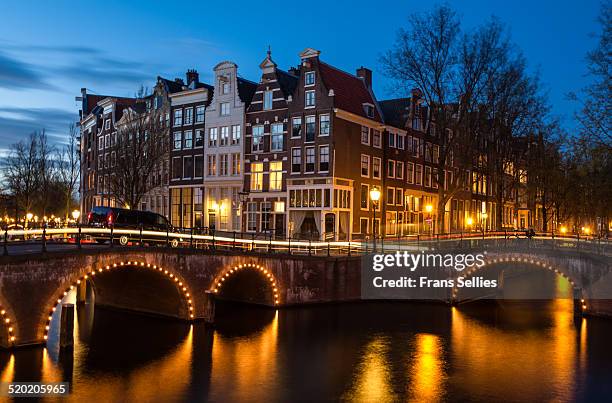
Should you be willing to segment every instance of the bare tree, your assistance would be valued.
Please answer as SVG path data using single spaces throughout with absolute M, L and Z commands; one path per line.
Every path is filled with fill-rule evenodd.
M 437 6 L 429 13 L 412 15 L 409 30 L 401 30 L 394 48 L 386 53 L 381 60 L 387 75 L 395 80 L 398 90 L 404 92 L 417 87 L 429 112 L 424 117 L 424 131 L 429 133 L 434 143 L 439 146 L 439 158 L 434 164 L 439 175 L 434 179 L 438 185 L 438 212 L 445 212 L 447 203 L 459 192 L 471 188 L 472 182 L 478 179 L 478 175 L 468 175 L 476 162 L 485 163 L 476 151 L 482 145 L 484 133 L 480 130 L 480 108 L 486 99 L 487 84 L 500 67 L 497 61 L 503 57 L 508 48 L 507 40 L 503 37 L 503 28 L 495 19 L 471 32 L 462 33 L 456 13 L 447 6 Z M 437 228 L 444 228 L 445 214 L 437 214 Z M 452 171 L 452 175 L 444 175 L 444 171 Z
M 22 140 L 15 144 L 11 145 L 4 169 L 5 173 L 6 189 L 15 199 L 16 209 L 15 214 L 19 215 L 20 212 L 29 212 L 34 205 L 38 190 L 37 187 L 38 181 L 37 177 L 38 173 L 38 135 L 35 133 L 31 133 L 26 140 Z
M 78 139 L 79 134 L 75 124 L 73 122 L 69 127 L 68 142 L 62 147 L 56 150 L 57 179 L 63 190 L 65 197 L 65 219 L 68 220 L 70 212 L 71 202 L 79 179 L 80 171 L 80 153 Z
M 46 132 L 44 129 L 38 133 L 37 140 L 38 147 L 37 158 L 37 173 L 36 177 L 37 181 L 37 188 L 39 191 L 39 207 L 41 208 L 43 216 L 47 215 L 47 211 L 49 207 L 50 190 L 54 184 L 55 161 L 53 160 L 53 156 L 55 153 L 55 147 L 49 143 Z
M 122 119 L 118 122 L 117 149 L 116 159 L 110 161 L 109 189 L 119 204 L 131 207 L 137 207 L 143 196 L 160 185 L 154 178 L 154 174 L 158 169 L 166 155 L 168 148 L 166 132 L 162 115 L 154 111 L 136 111 L 144 105 L 137 104 L 134 108 L 125 109 Z

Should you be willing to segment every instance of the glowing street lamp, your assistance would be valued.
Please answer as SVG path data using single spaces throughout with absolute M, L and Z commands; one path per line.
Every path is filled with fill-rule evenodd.
M 468 217 L 466 221 L 467 226 L 471 228 L 473 224 L 473 219 L 472 217 Z
M 561 234 L 564 234 L 564 236 L 567 232 L 567 228 L 564 226 L 563 225 L 560 229 Z
M 381 194 L 380 190 L 376 187 L 372 187 L 370 191 L 370 198 L 372 202 L 373 208 L 373 222 L 372 226 L 373 230 L 373 248 L 374 254 L 376 251 L 376 209 L 377 209 Z

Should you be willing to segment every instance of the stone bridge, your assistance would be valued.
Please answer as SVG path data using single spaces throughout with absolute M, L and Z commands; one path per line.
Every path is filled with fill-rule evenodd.
M 361 300 L 361 266 L 365 260 L 360 256 L 302 256 L 283 254 L 259 254 L 243 252 L 156 248 L 113 248 L 109 249 L 87 249 L 39 254 L 0 257 L 0 347 L 11 347 L 45 343 L 52 318 L 70 292 L 76 293 L 77 302 L 92 296 L 97 305 L 186 320 L 212 320 L 215 299 L 235 300 L 276 307 L 304 304 Z M 487 252 L 484 270 L 497 266 L 527 265 L 551 271 L 567 278 L 575 289 L 575 295 L 585 300 L 588 312 L 612 315 L 612 299 L 606 300 L 600 296 L 612 295 L 611 260 L 609 255 L 571 249 L 539 248 L 530 250 L 506 248 L 491 249 L 483 245 Z M 458 297 L 455 289 L 452 295 L 439 298 L 448 302 L 456 301 Z M 454 245 L 445 251 L 462 252 L 463 246 Z M 476 275 L 476 271 L 467 271 L 466 275 Z M 478 251 L 470 247 L 471 254 Z

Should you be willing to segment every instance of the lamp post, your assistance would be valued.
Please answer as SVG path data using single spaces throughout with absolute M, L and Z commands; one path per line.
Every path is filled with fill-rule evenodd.
M 432 237 L 433 235 L 433 217 L 432 213 L 433 211 L 433 207 L 431 204 L 427 204 L 425 207 L 425 209 L 429 216 L 430 234 Z
M 250 193 L 246 191 L 242 191 L 238 193 L 241 205 L 241 219 L 240 217 L 241 223 L 241 232 L 245 232 L 245 226 L 246 224 L 243 217 L 245 210 L 246 210 L 245 205 L 248 199 L 249 194 Z
M 376 232 L 377 234 L 376 227 L 376 211 L 378 207 L 378 203 L 380 199 L 380 195 L 381 195 L 380 191 L 377 187 L 373 187 L 370 191 L 370 198 L 372 202 L 373 210 L 373 222 L 372 226 L 373 240 L 373 252 L 376 253 Z
M 470 232 L 472 231 L 473 219 L 472 217 L 468 217 L 466 220 L 466 224 L 469 228 Z
M 80 211 L 75 209 L 76 210 L 73 210 L 71 214 L 73 219 L 74 219 L 75 222 L 77 222 L 80 216 Z

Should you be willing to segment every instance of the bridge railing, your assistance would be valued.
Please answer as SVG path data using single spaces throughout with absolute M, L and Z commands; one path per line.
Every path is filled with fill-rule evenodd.
M 45 252 L 53 248 L 63 250 L 74 248 L 109 247 L 160 247 L 217 250 L 237 250 L 255 253 L 283 253 L 307 255 L 325 255 L 330 256 L 363 254 L 375 252 L 384 253 L 399 251 L 473 249 L 494 248 L 541 248 L 576 249 L 612 256 L 612 243 L 608 240 L 591 237 L 587 238 L 578 236 L 561 236 L 553 234 L 538 234 L 526 237 L 524 232 L 512 231 L 482 233 L 478 232 L 428 235 L 367 237 L 350 241 L 314 240 L 279 238 L 271 232 L 257 233 L 248 233 L 191 229 L 177 229 L 168 232 L 140 229 L 77 227 L 13 230 L 4 230 L 2 242 L 3 255 Z

